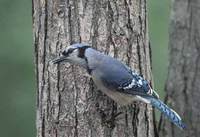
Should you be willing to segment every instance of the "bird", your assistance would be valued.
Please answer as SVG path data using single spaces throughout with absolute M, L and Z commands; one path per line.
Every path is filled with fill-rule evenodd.
M 173 123 L 181 129 L 185 129 L 186 127 L 181 118 L 176 112 L 159 99 L 159 95 L 156 92 L 150 85 L 150 83 L 137 73 L 129 67 L 120 61 L 95 49 L 87 44 L 81 43 L 76 43 L 68 46 L 61 52 L 60 56 L 50 61 L 54 64 L 57 64 L 63 62 L 67 62 L 74 65 L 77 65 L 87 70 L 87 72 L 92 79 L 97 88 L 121 106 L 125 106 L 130 104 L 134 101 L 140 101 L 145 103 L 150 104 L 157 109 Z

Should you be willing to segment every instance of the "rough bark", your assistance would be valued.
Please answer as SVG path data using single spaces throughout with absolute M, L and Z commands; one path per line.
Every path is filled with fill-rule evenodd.
M 119 106 L 106 96 L 100 92 L 95 90 L 95 87 L 90 79 L 84 76 L 85 71 L 76 66 L 71 66 L 67 63 L 56 66 L 49 64 L 49 60 L 59 55 L 63 48 L 74 42 L 81 42 L 88 43 L 99 50 L 117 58 L 136 70 L 151 82 L 151 73 L 150 50 L 147 22 L 146 0 L 83 0 L 33 0 L 33 21 L 34 35 L 35 57 L 37 80 L 37 137 L 44 137 L 50 136 L 61 137 L 124 137 L 151 137 L 155 136 L 155 126 L 153 117 L 152 108 L 142 103 L 135 102 L 128 108 L 124 108 L 118 117 L 113 117 L 120 111 Z
M 160 133 L 162 137 L 199 137 L 200 133 L 200 17 L 200 7 L 199 9 L 200 1 L 198 0 L 190 0 L 192 1 L 184 0 L 174 0 L 171 17 L 170 34 L 170 41 L 169 45 L 170 49 L 170 62 L 169 69 L 168 78 L 166 86 L 167 95 L 166 100 L 183 118 L 186 124 L 187 128 L 183 131 L 179 130 L 175 126 L 163 119 L 161 123 Z

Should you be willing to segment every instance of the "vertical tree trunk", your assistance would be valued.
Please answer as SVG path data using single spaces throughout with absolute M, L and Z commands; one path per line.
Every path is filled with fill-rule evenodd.
M 164 121 L 162 123 L 160 133 L 162 137 L 200 137 L 200 8 L 199 10 L 200 0 L 194 0 L 190 1 L 186 0 L 175 0 L 173 3 L 171 26 L 170 37 L 170 62 L 168 78 L 166 86 L 167 96 L 167 102 L 171 104 L 176 111 L 181 115 L 186 123 L 187 129 L 183 131 L 180 130 L 168 122 Z
M 57 66 L 49 64 L 49 60 L 55 57 L 65 47 L 74 42 L 79 42 L 88 43 L 99 50 L 117 58 L 136 70 L 143 75 L 146 79 L 151 80 L 151 71 L 150 52 L 148 32 L 147 21 L 146 0 L 84 0 L 33 0 L 33 19 L 34 37 L 35 53 L 37 80 L 37 129 L 37 137 L 44 137 L 48 136 L 59 137 L 118 137 L 151 137 L 155 136 L 155 130 L 154 121 L 152 113 L 152 108 L 142 103 L 133 103 L 129 108 L 124 108 L 121 115 L 114 117 L 119 111 L 119 106 L 106 96 L 100 92 L 95 90 L 95 87 L 90 79 L 84 76 L 85 71 L 78 67 L 67 64 L 61 64 Z

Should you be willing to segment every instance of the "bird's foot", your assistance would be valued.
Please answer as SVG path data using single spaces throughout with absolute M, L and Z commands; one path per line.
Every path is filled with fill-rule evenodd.
M 107 126 L 111 128 L 114 128 L 115 127 L 115 123 L 118 119 L 118 116 L 122 114 L 122 112 L 117 112 L 119 113 L 112 114 L 108 116 L 104 117 L 102 117 L 102 124 Z

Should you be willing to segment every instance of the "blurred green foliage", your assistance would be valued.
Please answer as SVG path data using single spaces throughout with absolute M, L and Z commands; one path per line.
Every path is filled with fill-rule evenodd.
M 149 33 L 152 51 L 152 65 L 153 71 L 154 85 L 155 89 L 159 94 L 162 99 L 164 98 L 164 90 L 165 82 L 167 77 L 168 69 L 168 45 L 169 35 L 168 31 L 169 25 L 170 6 L 170 1 L 168 0 L 161 0 L 163 1 L 157 0 L 148 0 L 148 4 L 149 26 Z
M 34 74 L 33 55 L 32 34 L 31 5 L 31 1 L 27 0 L 0 0 L 0 66 L 0 128 L 0 137 L 35 137 L 35 92 L 35 81 Z
M 0 0 L 0 66 L 0 134 L 1 137 L 36 137 L 35 120 L 35 111 L 36 87 L 34 73 L 34 56 L 33 49 L 32 32 L 31 1 L 25 0 Z M 167 53 L 168 35 L 168 31 L 169 1 L 165 0 L 160 1 L 158 0 L 148 0 L 149 22 L 149 28 L 151 44 L 153 52 L 153 72 L 155 84 L 155 88 L 163 95 L 164 82 L 166 78 L 167 72 Z

